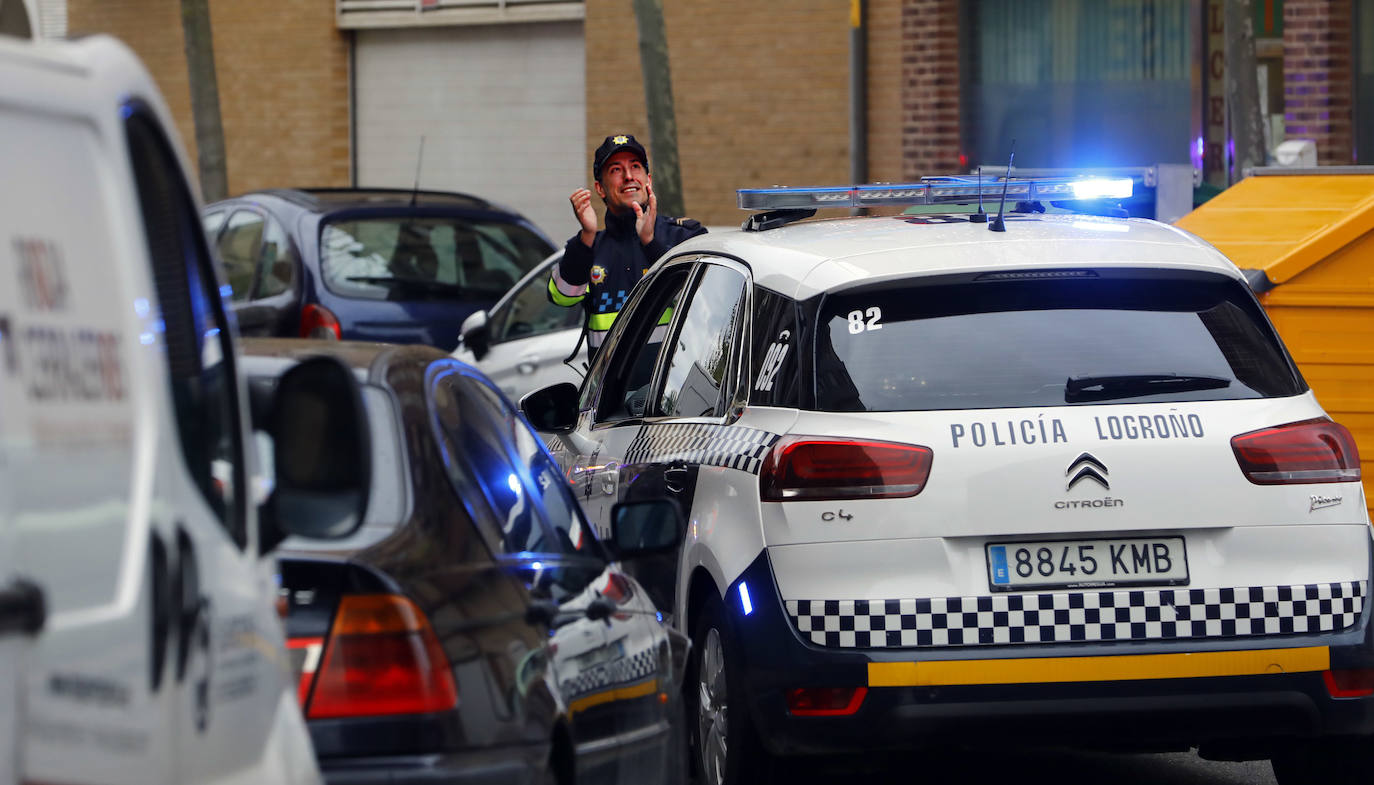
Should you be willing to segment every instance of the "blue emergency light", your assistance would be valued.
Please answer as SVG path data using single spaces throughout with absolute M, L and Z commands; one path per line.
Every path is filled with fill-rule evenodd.
M 1133 180 L 1129 178 L 1076 177 L 1022 178 L 956 176 L 923 177 L 919 182 L 900 184 L 871 184 L 834 187 L 781 187 L 737 190 L 737 202 L 741 209 L 760 211 L 787 209 L 847 208 L 952 204 L 971 204 L 980 201 L 995 204 L 1005 194 L 1009 202 L 1052 202 L 1106 199 L 1129 199 L 1133 194 Z

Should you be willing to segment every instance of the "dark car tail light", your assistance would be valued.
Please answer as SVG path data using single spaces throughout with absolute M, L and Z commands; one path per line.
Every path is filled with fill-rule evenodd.
M 1323 672 L 1323 677 L 1329 693 L 1332 697 L 1341 698 L 1361 697 L 1374 695 L 1374 669 L 1347 669 L 1343 670 L 1328 670 Z
M 323 306 L 314 304 L 308 304 L 303 307 L 301 314 L 301 320 L 299 333 L 301 338 L 311 338 L 341 340 L 341 328 L 337 317 L 328 309 Z
M 307 710 L 308 719 L 336 717 L 389 715 L 436 712 L 456 707 L 457 691 L 448 661 L 425 615 L 413 602 L 403 596 L 387 594 L 347 595 L 340 600 Z
M 1261 485 L 1353 482 L 1361 480 L 1360 460 L 1355 442 L 1347 428 L 1326 418 L 1315 418 L 1251 432 L 1232 437 L 1231 444 L 1241 469 L 1250 482 Z
M 867 687 L 831 687 L 827 688 L 799 688 L 786 690 L 786 697 L 789 713 L 795 716 L 844 716 L 856 713 L 866 697 Z
M 761 498 L 766 501 L 897 498 L 914 496 L 922 491 L 931 469 L 933 453 L 929 447 L 873 441 L 830 440 L 793 436 L 779 440 L 765 459 L 760 472 Z

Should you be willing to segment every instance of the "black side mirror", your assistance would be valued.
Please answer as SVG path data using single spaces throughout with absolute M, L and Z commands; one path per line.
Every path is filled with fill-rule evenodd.
M 676 502 L 667 498 L 617 503 L 612 509 L 612 540 L 606 544 L 616 560 L 632 559 L 670 552 L 676 549 L 681 542 L 684 534 L 683 516 Z
M 520 408 L 536 431 L 558 433 L 571 431 L 576 424 L 578 412 L 579 391 L 577 386 L 569 382 L 562 382 L 527 394 L 520 400 Z
M 292 534 L 317 539 L 338 539 L 352 534 L 361 524 L 367 509 L 371 478 L 371 451 L 369 427 L 359 385 L 350 370 L 341 362 L 331 357 L 315 357 L 301 362 L 280 376 L 267 420 L 267 430 L 274 442 L 275 490 L 261 510 L 263 553 Z
M 488 313 L 482 309 L 471 314 L 465 319 L 460 328 L 461 343 L 471 351 L 475 359 L 480 361 L 490 350 L 490 327 Z

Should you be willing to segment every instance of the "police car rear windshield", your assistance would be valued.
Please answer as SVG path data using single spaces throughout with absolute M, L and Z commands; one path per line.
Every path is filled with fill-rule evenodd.
M 1292 396 L 1306 389 L 1257 303 L 1240 283 L 1221 276 L 1192 273 L 1162 277 L 1157 270 L 1130 274 L 1079 271 L 1058 277 L 1027 280 L 993 274 L 943 284 L 921 281 L 845 292 L 825 297 L 820 303 L 814 365 L 817 409 L 824 411 L 902 411 L 1219 400 Z

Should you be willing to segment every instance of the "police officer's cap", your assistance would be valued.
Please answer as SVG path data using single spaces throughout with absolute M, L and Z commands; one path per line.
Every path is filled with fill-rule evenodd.
M 598 147 L 594 155 L 593 172 L 594 179 L 599 181 L 601 169 L 611 156 L 622 151 L 630 151 L 636 156 L 647 171 L 648 163 L 646 148 L 631 135 L 621 134 L 606 137 L 602 144 Z

